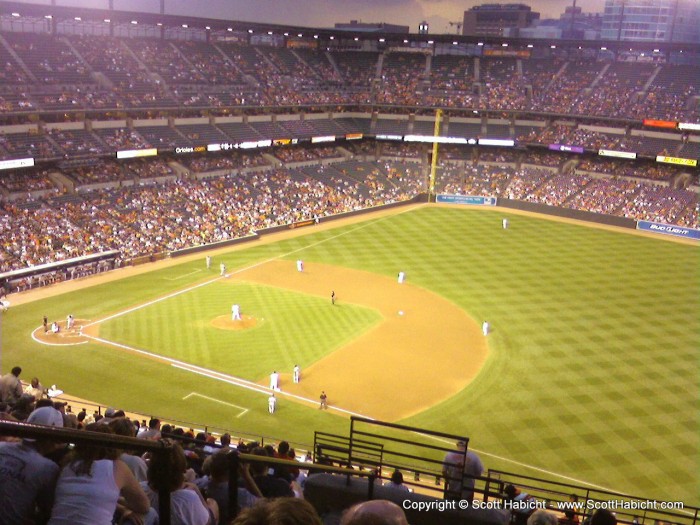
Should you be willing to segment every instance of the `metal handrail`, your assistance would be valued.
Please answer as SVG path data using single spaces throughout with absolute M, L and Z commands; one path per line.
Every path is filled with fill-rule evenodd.
M 162 454 L 168 451 L 172 446 L 172 440 L 151 440 L 66 428 L 49 427 L 20 422 L 0 420 L 0 436 L 12 436 L 35 439 L 46 439 L 51 441 L 75 444 L 96 445 Z M 232 519 L 237 514 L 238 486 L 238 474 L 241 461 L 252 463 L 261 462 L 268 464 L 285 466 L 289 467 L 292 463 L 288 460 L 251 454 L 243 454 L 233 451 L 229 455 L 229 515 Z M 306 467 L 299 463 L 299 468 L 308 468 L 318 472 L 368 478 L 368 499 L 371 499 L 374 491 L 374 483 L 377 477 L 376 472 L 370 472 L 348 468 L 311 464 Z M 159 521 L 161 525 L 170 525 L 170 492 L 162 488 L 159 492 Z M 176 440 L 188 443 L 204 444 L 192 438 L 178 436 Z M 222 448 L 219 444 L 214 448 Z

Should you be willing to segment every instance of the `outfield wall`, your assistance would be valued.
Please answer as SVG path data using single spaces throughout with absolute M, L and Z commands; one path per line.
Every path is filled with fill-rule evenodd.
M 636 229 L 636 221 L 633 219 L 602 214 L 580 210 L 564 208 L 542 204 L 509 199 L 498 197 L 497 206 L 536 213 L 586 221 L 596 223 L 632 229 Z

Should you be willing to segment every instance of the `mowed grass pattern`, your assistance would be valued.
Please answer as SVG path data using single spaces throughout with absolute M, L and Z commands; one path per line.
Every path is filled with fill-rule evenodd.
M 295 364 L 306 367 L 359 335 L 381 320 L 380 314 L 374 310 L 348 305 L 343 308 L 331 308 L 328 298 L 315 297 L 272 287 L 237 282 L 234 276 L 227 279 L 217 279 L 211 283 L 148 305 L 107 321 L 100 327 L 100 337 L 169 357 L 254 381 L 264 379 L 274 370 L 290 374 Z M 241 304 L 243 315 L 255 317 L 257 325 L 250 329 L 238 331 L 215 328 L 211 321 L 222 316 L 229 320 L 233 303 Z
M 232 270 L 275 257 L 341 265 L 393 276 L 405 270 L 409 283 L 437 292 L 465 309 L 478 322 L 489 320 L 494 332 L 489 336 L 490 356 L 480 375 L 463 392 L 412 418 L 405 423 L 471 436 L 471 447 L 481 451 L 485 466 L 562 480 L 551 473 L 642 496 L 698 504 L 698 394 L 700 334 L 700 263 L 697 247 L 492 210 L 428 207 L 314 234 L 233 252 L 223 258 Z M 70 312 L 111 313 L 202 280 L 202 272 L 182 279 L 204 262 L 186 264 L 114 284 L 103 285 L 42 303 L 13 308 L 6 316 L 17 330 L 5 330 L 3 370 L 16 363 L 74 393 L 121 406 L 309 443 L 314 430 L 347 432 L 343 418 L 284 401 L 272 421 L 265 411 L 265 400 L 256 394 L 97 345 L 48 350 L 27 340 L 27 328 L 38 326 L 42 314 L 60 317 Z M 299 312 L 312 313 L 317 300 L 327 307 L 327 298 L 308 298 L 289 292 L 242 285 L 211 285 L 123 318 L 118 324 L 105 323 L 102 334 L 139 346 L 156 347 L 178 359 L 255 379 L 306 351 L 309 362 L 338 343 L 324 313 L 307 324 L 314 329 L 297 331 Z M 267 321 L 245 335 L 246 344 L 235 341 L 239 334 L 210 334 L 185 330 L 195 310 L 212 316 L 229 314 L 233 290 L 246 295 Z M 244 418 L 234 419 L 236 410 L 217 403 L 181 401 L 192 390 L 252 409 Z M 347 320 L 349 336 L 374 322 L 371 311 L 358 310 Z M 501 218 L 510 217 L 511 229 L 501 230 Z M 314 343 L 325 338 L 332 340 L 324 349 Z M 274 329 L 267 319 L 280 315 Z

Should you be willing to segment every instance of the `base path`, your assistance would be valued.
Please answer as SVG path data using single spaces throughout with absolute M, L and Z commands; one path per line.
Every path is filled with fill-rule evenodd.
M 237 279 L 324 297 L 328 299 L 328 308 L 340 309 L 349 304 L 375 309 L 383 316 L 382 321 L 372 329 L 303 370 L 301 383 L 293 384 L 291 374 L 282 374 L 283 391 L 316 400 L 323 389 L 327 392 L 329 405 L 387 421 L 396 421 L 422 411 L 458 393 L 476 376 L 487 357 L 487 346 L 478 324 L 459 307 L 436 294 L 408 283 L 398 284 L 396 279 L 363 271 L 308 262 L 303 272 L 297 272 L 292 262 L 281 260 L 267 263 L 238 274 Z M 331 305 L 330 290 L 336 290 L 337 304 Z M 269 379 L 263 378 L 259 384 L 267 386 Z

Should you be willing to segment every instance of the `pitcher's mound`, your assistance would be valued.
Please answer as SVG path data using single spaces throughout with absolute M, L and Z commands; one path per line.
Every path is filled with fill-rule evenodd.
M 258 320 L 255 317 L 243 315 L 241 320 L 233 320 L 228 316 L 221 316 L 214 318 L 211 322 L 212 326 L 219 329 L 230 330 L 243 330 L 253 328 L 258 324 Z

